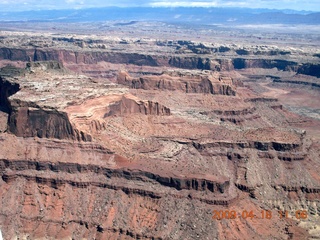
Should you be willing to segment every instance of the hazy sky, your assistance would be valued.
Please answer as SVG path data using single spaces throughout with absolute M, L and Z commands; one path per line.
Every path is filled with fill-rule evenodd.
M 0 11 L 13 11 L 28 10 L 51 9 L 59 9 L 82 8 L 94 7 L 115 6 L 123 7 L 132 6 L 141 6 L 164 7 L 190 6 L 199 7 L 239 7 L 260 8 L 283 9 L 305 10 L 320 11 L 320 0 L 248 0 L 216 0 L 212 1 L 206 0 L 189 0 L 174 1 L 164 0 L 0 0 Z

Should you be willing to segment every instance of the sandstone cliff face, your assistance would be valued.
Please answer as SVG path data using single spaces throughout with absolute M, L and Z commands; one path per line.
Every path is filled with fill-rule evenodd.
M 217 175 L 203 174 L 180 174 L 170 170 L 159 172 L 149 169 L 145 160 L 141 166 L 129 164 L 109 150 L 92 143 L 71 143 L 67 141 L 60 141 L 25 139 L 26 141 L 10 136 L 0 139 L 2 146 L 7 146 L 13 141 L 18 143 L 17 155 L 7 155 L 5 151 L 0 153 L 0 187 L 2 194 L 0 213 L 0 222 L 5 236 L 15 237 L 46 238 L 51 237 L 56 238 L 69 237 L 78 238 L 89 237 L 113 239 L 121 237 L 127 239 L 143 238 L 148 239 L 192 239 L 198 235 L 207 238 L 214 236 L 228 239 L 228 232 L 217 230 L 222 222 L 212 219 L 213 210 L 233 209 L 241 213 L 245 207 L 258 213 L 262 210 L 256 205 L 242 199 L 248 194 L 257 201 L 260 197 L 253 175 L 249 174 L 251 166 L 258 162 L 251 160 L 254 152 L 245 150 L 237 152 L 242 146 L 231 147 L 227 144 L 188 144 L 189 151 L 195 147 L 200 153 L 197 157 L 208 155 L 214 170 L 215 162 L 211 159 L 216 159 L 229 166 L 229 171 L 234 171 L 231 178 L 218 175 L 221 171 L 216 171 Z M 295 191 L 300 200 L 307 198 L 311 200 L 319 198 L 319 188 L 310 186 L 303 188 L 278 184 L 274 180 L 272 187 L 275 193 L 281 191 L 283 196 L 292 195 Z M 275 210 L 273 219 L 277 219 L 277 228 L 280 232 L 275 231 L 272 236 L 276 238 L 284 238 L 288 235 L 280 230 L 295 224 L 279 218 Z M 255 221 L 250 223 L 250 235 L 263 238 L 270 236 L 268 232 L 269 224 L 261 233 L 261 223 Z M 277 162 L 277 154 L 273 160 L 266 154 L 259 159 L 260 168 L 269 161 Z M 273 154 L 272 149 L 262 149 L 263 153 Z M 248 221 L 238 222 L 236 218 L 232 224 L 242 225 Z M 9 224 L 5 219 L 11 219 L 20 224 Z M 243 240 L 247 234 L 243 226 L 245 233 L 238 234 Z M 279 168 L 286 166 L 286 163 L 278 163 Z M 227 227 L 235 231 L 237 227 L 231 225 Z M 295 173 L 299 169 L 292 169 L 290 173 Z M 9 209 L 8 202 L 15 203 Z M 191 227 L 201 223 L 203 227 Z M 294 237 L 300 230 L 299 229 L 294 231 Z M 195 217 L 190 220 L 190 212 Z M 306 231 L 302 233 L 303 237 L 307 235 Z M 239 189 L 235 192 L 234 185 Z M 120 166 L 125 163 L 125 167 Z
M 299 66 L 299 67 L 297 71 L 297 73 L 302 74 L 314 76 L 320 78 L 320 64 L 306 64 Z
M 234 59 L 233 60 L 233 68 L 235 69 L 256 68 L 265 68 L 267 69 L 276 68 L 279 70 L 296 72 L 299 68 L 299 64 L 295 62 L 283 60 L 275 59 L 271 60 L 267 59 L 250 59 L 240 58 L 236 58 Z
M 241 55 L 241 57 L 235 56 L 228 60 L 224 58 L 191 56 L 186 57 L 182 54 L 181 56 L 163 56 L 133 53 L 98 51 L 77 51 L 49 49 L 31 49 L 9 48 L 2 47 L 0 50 L 0 59 L 5 59 L 13 61 L 59 61 L 70 64 L 96 64 L 99 62 L 106 62 L 118 64 L 131 64 L 141 66 L 169 66 L 186 69 L 196 69 L 218 71 L 222 70 L 227 71 L 235 69 L 254 68 L 264 68 L 268 69 L 275 68 L 281 70 L 297 72 L 303 74 L 319 77 L 319 64 L 315 64 L 305 63 L 301 64 L 294 61 L 279 59 L 249 58 L 251 57 L 246 58 Z
M 140 238 L 153 239 L 162 239 L 171 238 L 172 234 L 177 234 L 176 239 L 183 237 L 184 232 L 189 228 L 185 222 L 189 218 L 187 214 L 195 210 L 195 216 L 200 217 L 203 223 L 210 220 L 211 214 L 199 206 L 216 206 L 225 206 L 233 202 L 236 195 L 230 195 L 230 183 L 228 178 L 222 176 L 208 175 L 184 175 L 168 171 L 160 173 L 142 166 L 132 166 L 120 167 L 113 163 L 120 164 L 124 160 L 111 151 L 93 143 L 71 143 L 67 141 L 53 141 L 45 139 L 20 141 L 19 138 L 9 136 L 0 142 L 6 147 L 12 141 L 16 141 L 20 147 L 18 159 L 14 160 L 4 152 L 0 152 L 0 187 L 2 194 L 0 217 L 1 230 L 10 238 L 27 236 L 31 238 L 48 237 L 58 238 L 65 237 L 81 238 L 94 236 L 101 239 L 108 238 L 122 237 L 128 239 Z M 205 230 L 196 230 L 194 234 L 188 230 L 187 237 L 199 234 L 216 235 L 216 231 L 205 226 Z M 165 227 L 163 222 L 176 221 L 183 223 L 179 233 L 175 233 L 176 227 Z M 7 219 L 13 217 L 18 224 L 13 227 L 9 224 L 1 224 Z M 189 207 L 187 203 L 190 199 L 194 200 L 197 207 Z M 183 207 L 174 212 L 169 209 L 178 205 Z M 11 208 L 7 208 L 8 200 L 16 203 Z M 33 221 L 38 222 L 38 230 L 34 230 Z M 9 186 L 13 187 L 22 192 L 10 191 Z M 36 157 L 37 161 L 32 160 Z
M 191 69 L 195 69 L 214 70 L 218 70 L 216 69 L 212 69 L 212 67 L 210 63 L 210 59 L 208 58 L 192 57 L 173 57 L 169 59 L 169 65 L 172 66 L 180 68 Z
M 218 79 L 211 78 L 207 76 L 197 76 L 193 77 L 182 74 L 179 76 L 175 76 L 169 75 L 165 73 L 161 75 L 157 76 L 149 76 L 137 78 L 133 78 L 129 76 L 126 72 L 121 72 L 118 74 L 117 81 L 118 83 L 123 84 L 135 89 L 156 90 L 165 90 L 176 91 L 174 90 L 182 91 L 186 93 L 202 93 L 209 94 L 232 95 L 237 95 L 232 85 L 232 80 L 228 78 L 228 81 L 222 81 Z
M 66 70 L 61 62 L 53 61 L 37 61 L 35 62 L 28 62 L 26 65 L 26 70 L 31 72 L 42 71 L 52 70 L 56 70 L 60 72 L 66 72 Z
M 151 115 L 163 116 L 165 115 L 169 116 L 170 114 L 170 109 L 156 102 L 148 101 L 138 101 L 129 97 L 123 96 L 120 101 L 113 103 L 109 106 L 109 112 L 105 113 L 104 117 L 108 116 L 129 114 L 142 113 L 140 114 Z
M 134 54 L 126 53 L 100 52 L 102 51 L 92 52 L 91 51 L 85 52 L 72 51 L 51 49 L 46 50 L 40 49 L 30 50 L 32 49 L 20 49 L 0 48 L 0 59 L 7 59 L 13 61 L 60 61 L 62 62 L 80 64 L 80 63 L 91 64 L 95 64 L 98 62 L 102 61 L 114 63 L 132 64 L 141 65 L 157 66 L 157 61 L 151 56 L 135 53 Z
M 12 162 L 7 160 L 0 160 L 0 172 L 4 181 L 8 183 L 23 175 L 23 171 L 29 170 L 44 171 L 52 171 L 62 173 L 68 173 L 77 174 L 94 172 L 96 174 L 100 174 L 109 178 L 123 178 L 132 181 L 143 181 L 152 180 L 163 186 L 180 190 L 187 189 L 185 190 L 208 191 L 214 193 L 218 197 L 224 193 L 229 194 L 229 188 L 230 182 L 225 178 L 221 177 L 209 176 L 200 178 L 199 176 L 189 177 L 180 176 L 172 174 L 160 175 L 160 174 L 144 171 L 138 171 L 131 169 L 116 169 L 106 168 L 95 165 L 84 165 L 73 163 L 58 163 L 54 164 L 50 162 L 17 161 Z M 95 185 L 106 188 L 114 188 L 117 186 L 109 186 L 106 183 L 105 187 L 103 182 L 87 182 L 67 180 L 61 180 L 56 184 L 65 184 L 78 185 L 78 187 L 84 186 Z M 51 182 L 56 182 L 56 179 L 44 178 L 41 180 L 38 178 L 34 178 L 33 181 L 40 182 L 49 181 L 48 185 Z M 9 170 L 18 171 L 14 174 L 5 173 Z M 139 195 L 139 188 L 135 189 L 129 189 L 129 191 L 137 191 Z M 155 191 L 154 196 L 158 195 Z M 21 171 L 21 175 L 17 172 Z
M 162 105 L 157 102 L 142 100 L 130 94 L 125 94 L 121 95 L 117 94 L 112 95 L 112 94 L 93 99 L 89 99 L 84 102 L 80 105 L 69 106 L 64 110 L 67 112 L 71 122 L 73 123 L 76 128 L 88 133 L 100 133 L 107 130 L 107 123 L 109 119 L 112 119 L 112 117 L 136 117 L 140 115 L 153 116 L 159 117 L 162 116 L 171 116 L 170 109 Z
M 11 83 L 11 82 L 6 80 L 0 76 L 0 110 L 9 113 L 10 111 L 10 103 L 8 99 L 9 97 L 19 91 L 20 87 L 19 84 L 15 83 Z
M 293 87 L 300 86 L 298 87 L 303 86 L 311 88 L 311 89 L 320 90 L 320 85 L 319 83 L 303 81 L 293 80 L 287 80 L 275 79 L 274 78 L 273 83 L 278 84 L 284 85 L 285 84 Z
M 12 80 L 7 79 L 7 80 L 0 77 L 0 110 L 8 113 L 8 131 L 9 131 L 17 136 L 24 137 L 56 138 L 61 139 L 70 139 L 86 141 L 91 141 L 91 136 L 74 128 L 70 122 L 67 114 L 56 109 L 42 107 L 32 102 L 26 102 L 21 99 L 10 99 L 11 96 L 17 93 L 20 89 L 20 84 Z M 31 63 L 26 66 L 30 69 L 40 68 L 44 71 L 43 67 L 51 69 L 60 69 L 60 66 L 54 63 L 46 63 L 45 65 L 38 63 Z
M 39 107 L 30 107 L 26 104 L 20 103 L 12 103 L 12 108 L 9 117 L 8 127 L 9 131 L 17 136 L 24 137 L 54 138 L 61 139 L 72 139 L 80 141 L 91 141 L 91 136 L 75 129 L 70 122 L 66 113 L 60 112 L 56 110 L 48 109 L 43 109 Z

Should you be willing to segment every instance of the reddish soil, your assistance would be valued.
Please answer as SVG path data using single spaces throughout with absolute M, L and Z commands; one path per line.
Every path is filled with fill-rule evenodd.
M 1 70 L 0 90 L 0 229 L 5 239 L 25 238 L 34 239 L 270 239 L 305 239 L 318 237 L 320 232 L 319 220 L 320 198 L 320 121 L 318 116 L 319 89 L 308 90 L 306 83 L 317 83 L 318 77 L 307 75 L 294 76 L 297 71 L 308 73 L 308 61 L 314 63 L 310 52 L 306 51 L 307 63 L 299 60 L 293 63 L 269 54 L 257 55 L 253 46 L 243 60 L 235 60 L 238 46 L 228 52 L 217 54 L 219 58 L 196 52 L 215 50 L 192 42 L 186 43 L 191 53 L 185 49 L 170 60 L 160 51 L 158 55 L 153 52 L 157 45 L 153 41 L 140 46 L 137 42 L 123 46 L 110 38 L 109 42 L 120 48 L 119 52 L 83 42 L 83 49 L 71 42 L 57 43 L 56 48 L 41 47 L 37 52 L 29 47 L 11 48 L 11 55 L 2 47 L 0 58 L 12 61 L 12 65 L 19 66 L 35 53 L 39 60 L 62 60 L 57 61 L 28 62 L 25 70 L 8 67 Z M 236 219 L 214 219 L 214 211 L 236 212 Z M 276 82 L 292 76 L 295 83 Z M 288 211 L 288 217 L 281 217 L 278 211 Z M 289 57 L 294 61 L 299 55 L 294 52 Z M 307 211 L 307 217 L 302 218 L 299 211 Z M 150 54 L 140 52 L 149 48 Z M 49 40 L 44 37 L 42 44 Z M 272 67 L 277 64 L 279 70 Z

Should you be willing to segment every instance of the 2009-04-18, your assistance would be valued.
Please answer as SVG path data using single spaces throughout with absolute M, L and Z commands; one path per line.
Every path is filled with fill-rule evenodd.
M 216 220 L 229 219 L 234 219 L 238 218 L 247 219 L 272 219 L 274 216 L 273 212 L 269 210 L 262 210 L 259 212 L 255 212 L 252 210 L 243 210 L 242 212 L 238 212 L 234 210 L 227 210 L 223 211 L 213 210 L 213 214 L 212 219 Z M 277 212 L 280 219 L 284 218 L 288 218 L 290 217 L 303 220 L 308 218 L 308 212 L 305 210 L 296 210 L 293 214 L 289 215 L 289 212 L 284 210 L 284 211 L 280 210 Z

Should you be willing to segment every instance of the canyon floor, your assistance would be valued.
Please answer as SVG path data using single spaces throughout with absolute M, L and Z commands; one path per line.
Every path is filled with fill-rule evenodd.
M 197 32 L 185 26 L 176 27 L 159 23 L 136 22 L 128 24 L 112 22 L 93 26 L 89 24 L 77 25 L 69 24 L 56 26 L 35 24 L 32 31 L 29 25 L 4 24 L 0 30 L 0 226 L 4 239 L 218 239 L 320 239 L 320 68 L 319 35 L 302 33 L 296 36 L 291 33 L 272 35 L 267 30 L 255 31 L 229 30 L 208 27 Z

